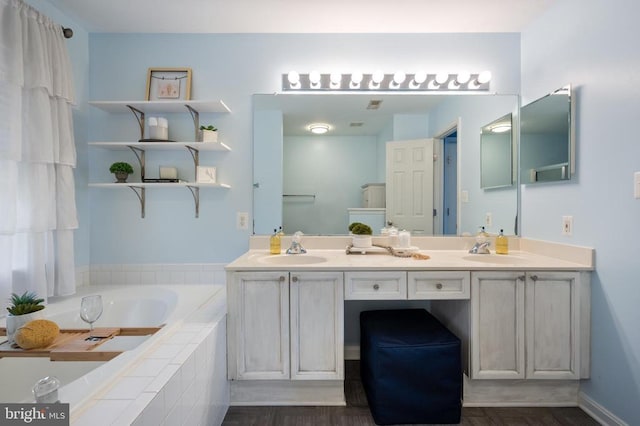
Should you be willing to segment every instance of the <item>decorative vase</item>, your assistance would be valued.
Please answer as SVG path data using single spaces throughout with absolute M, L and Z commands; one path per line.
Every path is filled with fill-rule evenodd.
M 117 180 L 116 183 L 126 183 L 128 177 L 128 173 L 124 172 L 116 172 L 115 175 Z
M 218 133 L 217 131 L 207 130 L 202 130 L 202 142 L 212 143 L 216 143 L 218 140 Z
M 372 236 L 370 235 L 358 235 L 354 234 L 353 236 L 352 234 L 352 243 L 353 247 L 358 248 L 367 248 L 372 246 Z
M 15 316 L 10 314 L 7 315 L 6 320 L 6 332 L 9 345 L 15 343 L 14 337 L 16 333 L 22 326 L 31 321 L 37 319 L 43 318 L 43 310 L 32 312 L 32 313 Z

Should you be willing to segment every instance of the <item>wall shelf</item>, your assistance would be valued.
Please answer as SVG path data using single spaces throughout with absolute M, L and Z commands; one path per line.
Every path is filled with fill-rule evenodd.
M 91 147 L 113 150 L 130 150 L 136 157 L 140 166 L 141 182 L 115 183 L 90 183 L 89 187 L 100 188 L 128 188 L 134 191 L 140 202 L 141 218 L 145 218 L 146 188 L 188 188 L 192 195 L 195 205 L 195 217 L 199 218 L 200 188 L 216 188 L 229 189 L 230 185 L 219 183 L 178 182 L 145 182 L 145 168 L 146 150 L 171 151 L 186 150 L 191 154 L 194 165 L 194 174 L 197 180 L 197 171 L 199 164 L 199 152 L 204 151 L 217 151 L 226 152 L 231 151 L 230 147 L 223 143 L 198 142 L 194 141 L 178 142 L 129 142 L 98 141 L 87 143 Z M 193 101 L 182 100 L 178 101 L 93 101 L 88 104 L 110 113 L 123 113 L 129 111 L 133 113 L 139 125 L 140 131 L 140 139 L 144 139 L 144 127 L 145 113 L 180 113 L 189 112 L 193 120 L 194 126 L 194 139 L 198 139 L 199 117 L 199 112 L 224 113 L 229 113 L 230 109 L 221 101 Z

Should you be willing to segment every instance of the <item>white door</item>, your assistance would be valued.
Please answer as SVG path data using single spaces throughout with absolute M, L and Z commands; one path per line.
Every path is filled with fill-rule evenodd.
M 420 140 L 392 141 L 386 143 L 386 186 L 387 220 L 392 222 L 397 228 L 409 230 L 413 235 L 433 235 L 433 139 L 418 139 Z
M 290 306 L 291 320 L 291 380 L 327 380 L 344 379 L 343 319 L 344 305 L 344 295 L 343 276 L 342 272 L 291 272 L 290 290 L 291 300 Z

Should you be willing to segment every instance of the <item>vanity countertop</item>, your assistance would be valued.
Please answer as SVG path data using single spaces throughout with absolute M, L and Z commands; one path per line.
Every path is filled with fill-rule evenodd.
M 460 270 L 480 271 L 484 270 L 527 271 L 545 270 L 586 271 L 593 270 L 593 262 L 578 259 L 541 254 L 524 250 L 510 251 L 509 255 L 485 254 L 469 254 L 467 250 L 448 250 L 418 249 L 418 253 L 429 256 L 429 259 L 417 259 L 410 257 L 396 257 L 384 251 L 363 254 L 357 253 L 347 254 L 345 249 L 307 249 L 307 254 L 286 255 L 283 250 L 281 255 L 270 255 L 268 250 L 260 249 L 252 249 L 247 252 L 226 266 L 227 271 L 291 270 L 296 271 L 307 271 L 388 270 Z

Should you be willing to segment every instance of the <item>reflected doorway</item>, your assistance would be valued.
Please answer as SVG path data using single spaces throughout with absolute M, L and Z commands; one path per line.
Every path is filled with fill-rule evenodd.
M 443 177 L 443 235 L 457 235 L 457 127 L 453 132 L 443 137 L 443 150 L 444 162 L 443 166 L 444 170 Z

